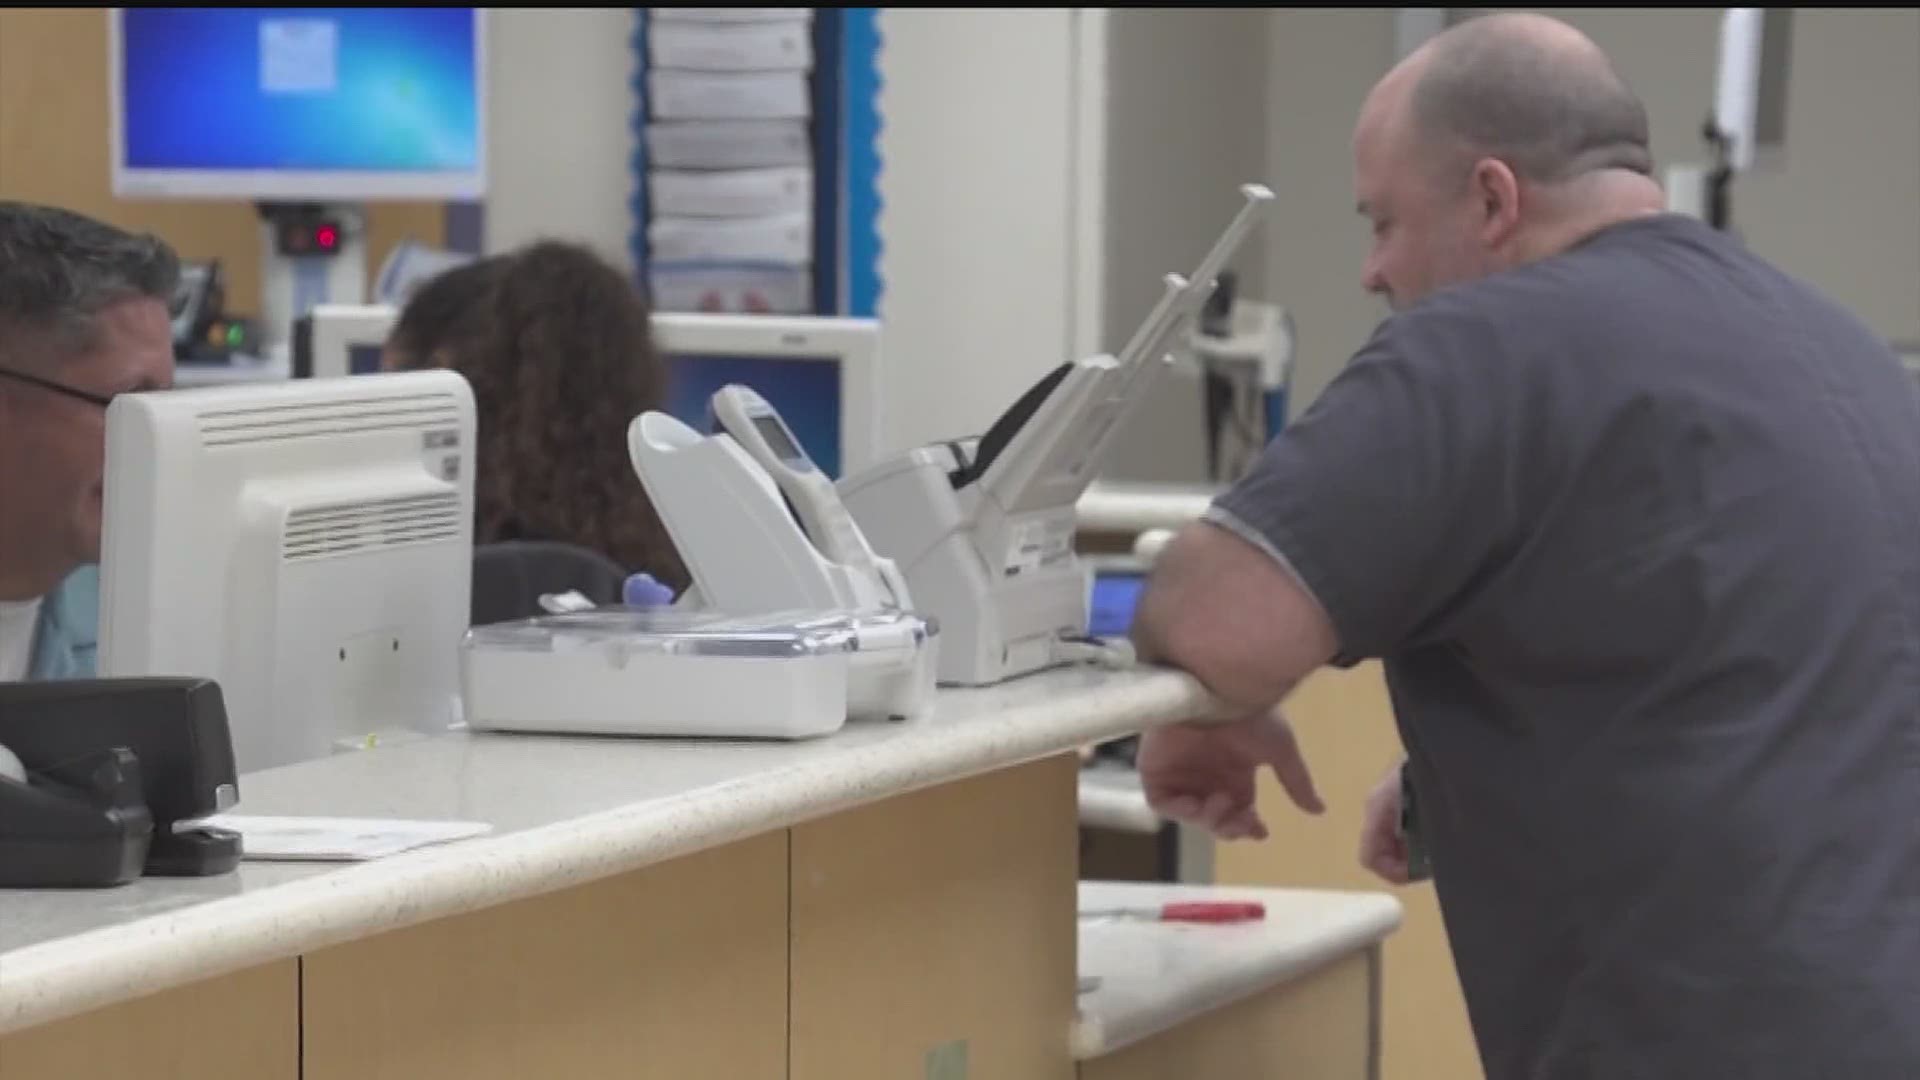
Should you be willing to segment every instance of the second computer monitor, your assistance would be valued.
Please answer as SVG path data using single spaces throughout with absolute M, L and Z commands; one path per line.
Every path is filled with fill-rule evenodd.
M 389 305 L 351 304 L 319 304 L 309 314 L 296 322 L 293 347 L 293 375 L 297 378 L 332 378 L 381 372 L 385 344 L 399 315 L 398 309 Z
M 710 427 L 709 402 L 716 391 L 731 383 L 747 385 L 764 397 L 781 415 L 817 466 L 834 480 L 874 465 L 879 457 L 878 404 L 880 398 L 879 329 L 874 320 L 837 317 L 788 317 L 757 315 L 659 313 L 652 320 L 654 341 L 668 368 L 668 399 L 665 411 L 701 431 Z
M 724 314 L 656 313 L 651 322 L 654 344 L 666 366 L 668 397 L 663 410 L 701 431 L 710 428 L 709 403 L 714 393 L 731 382 L 750 386 L 779 411 L 814 462 L 834 480 L 876 464 L 879 454 L 878 404 L 881 396 L 878 323 L 871 319 Z M 326 378 L 379 372 L 382 349 L 399 313 L 387 305 L 319 305 L 310 313 L 309 327 L 296 335 L 294 375 Z

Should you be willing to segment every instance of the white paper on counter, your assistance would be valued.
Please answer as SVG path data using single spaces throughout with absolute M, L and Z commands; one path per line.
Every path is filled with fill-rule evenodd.
M 176 827 L 210 826 L 241 833 L 243 859 L 258 861 L 360 861 L 380 858 L 427 846 L 490 833 L 492 825 L 479 822 L 261 816 L 220 814 L 181 824 Z

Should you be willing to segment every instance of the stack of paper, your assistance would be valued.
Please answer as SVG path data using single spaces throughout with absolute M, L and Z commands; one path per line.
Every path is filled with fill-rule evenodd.
M 382 858 L 418 848 L 484 835 L 492 830 L 490 824 L 475 822 L 266 816 L 220 814 L 180 824 L 188 827 L 211 826 L 240 833 L 243 859 L 265 861 L 358 861 Z
M 796 314 L 812 311 L 814 173 L 811 134 L 812 8 L 649 8 L 647 85 L 649 114 L 644 137 L 647 154 L 649 281 L 655 307 L 667 311 L 715 311 Z

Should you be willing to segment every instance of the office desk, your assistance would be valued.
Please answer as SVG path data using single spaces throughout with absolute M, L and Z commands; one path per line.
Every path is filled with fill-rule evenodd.
M 242 777 L 240 813 L 488 820 L 493 835 L 359 865 L 245 863 L 234 875 L 200 880 L 147 879 L 112 891 L 0 893 L 0 1079 L 133 1075 L 264 1080 L 725 1076 L 833 1080 L 908 1076 L 1068 1078 L 1074 1002 L 1078 746 L 1201 714 L 1210 705 L 1191 679 L 1168 672 L 1053 671 L 988 690 L 943 692 L 933 717 L 912 723 L 854 725 L 829 738 L 800 744 L 457 735 L 349 754 Z
M 943 692 L 933 717 L 910 723 L 853 725 L 833 737 L 800 744 L 452 734 L 243 776 L 240 813 L 489 820 L 494 834 L 360 865 L 247 863 L 220 879 L 140 881 L 121 889 L 69 892 L 0 892 L 0 1080 L 134 1075 L 202 1080 L 465 1080 L 716 1077 L 845 1080 L 904 1077 L 1066 1080 L 1075 1073 L 1070 1034 L 1075 1015 L 1077 746 L 1204 714 L 1210 704 L 1189 678 L 1167 672 L 1068 669 L 985 690 Z
M 1101 980 L 1080 998 L 1072 1042 L 1081 1080 L 1282 1080 L 1370 1080 L 1379 1076 L 1381 967 L 1380 943 L 1400 925 L 1401 907 L 1392 896 L 1380 893 L 1092 882 L 1081 884 L 1081 905 L 1088 909 L 1200 900 L 1261 900 L 1268 914 L 1262 922 L 1215 926 L 1106 920 L 1082 921 L 1079 930 L 1080 974 Z

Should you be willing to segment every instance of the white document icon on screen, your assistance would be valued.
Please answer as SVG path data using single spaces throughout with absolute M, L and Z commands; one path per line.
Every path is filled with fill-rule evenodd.
M 271 94 L 319 94 L 334 92 L 337 84 L 338 25 L 333 20 L 317 18 L 268 18 L 260 22 L 260 82 L 262 91 Z

